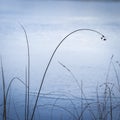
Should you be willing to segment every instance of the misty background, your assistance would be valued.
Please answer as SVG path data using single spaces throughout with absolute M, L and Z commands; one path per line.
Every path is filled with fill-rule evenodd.
M 85 28 L 94 29 L 101 32 L 106 36 L 107 40 L 106 42 L 101 41 L 100 36 L 94 33 L 87 31 L 83 31 L 76 33 L 67 39 L 61 47 L 57 52 L 50 67 L 46 77 L 43 89 L 43 92 L 56 91 L 69 91 L 70 93 L 79 94 L 78 88 L 76 84 L 70 74 L 60 65 L 58 61 L 59 61 L 65 65 L 73 72 L 80 83 L 82 79 L 85 88 L 86 94 L 93 95 L 95 88 L 92 86 L 96 86 L 98 82 L 98 84 L 102 84 L 106 78 L 106 76 L 110 60 L 112 55 L 114 55 L 113 59 L 115 63 L 120 60 L 120 36 L 119 32 L 120 24 L 120 17 L 119 13 L 120 9 L 120 2 L 114 2 L 119 0 L 95 0 L 90 2 L 81 0 L 61 0 L 63 1 L 51 0 L 53 1 L 47 0 L 43 1 L 39 0 L 31 1 L 33 0 L 0 0 L 0 55 L 2 56 L 6 79 L 7 84 L 12 77 L 17 76 L 24 80 L 25 76 L 25 67 L 27 64 L 27 51 L 25 37 L 24 33 L 20 26 L 21 23 L 25 28 L 27 32 L 29 40 L 30 47 L 31 67 L 31 91 L 37 91 L 44 71 L 50 57 L 57 44 L 68 34 L 74 30 L 81 28 Z M 18 91 L 22 91 L 23 86 L 16 82 L 13 89 L 18 89 Z M 111 70 L 110 81 L 114 81 L 115 75 L 112 68 Z

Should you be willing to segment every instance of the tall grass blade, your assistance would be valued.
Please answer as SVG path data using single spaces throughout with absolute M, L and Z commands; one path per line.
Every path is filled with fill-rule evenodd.
M 6 92 L 5 79 L 3 66 L 2 59 L 1 57 L 1 68 L 2 76 L 3 90 L 3 120 L 6 120 L 7 115 L 6 117 L 7 113 L 5 112 L 7 112 L 6 108 L 7 110 L 6 105 Z
M 16 80 L 17 80 L 25 86 L 27 86 L 21 79 L 17 77 L 13 77 L 10 81 L 10 84 L 9 82 L 8 87 L 6 91 L 6 99 L 7 101 L 9 91 L 11 86 L 12 86 L 12 83 Z
M 78 29 L 74 31 L 65 36 L 56 47 L 52 54 L 50 58 L 50 60 L 49 60 L 44 73 L 42 79 L 41 83 L 40 84 L 38 92 L 37 97 L 35 101 L 35 103 L 33 108 L 32 117 L 31 115 L 31 120 L 33 120 L 35 111 L 36 111 L 36 109 L 38 101 L 41 91 L 45 78 L 47 72 L 53 58 L 57 50 L 68 37 L 73 34 L 77 32 L 84 31 L 89 31 L 94 32 L 101 36 L 101 40 L 104 40 L 105 42 L 106 39 L 104 35 L 102 33 L 92 29 Z M 23 28 L 24 30 L 24 27 Z M 26 34 L 26 31 L 25 32 Z
M 82 102 L 83 98 L 84 97 L 87 104 L 89 104 L 85 95 L 83 91 L 83 84 L 81 80 L 81 87 L 78 81 L 72 71 L 67 67 L 60 62 L 58 63 L 69 72 L 75 81 L 80 90 L 81 94 L 81 111 L 82 116 L 80 114 L 82 120 L 83 118 L 83 114 L 82 113 L 83 113 L 85 112 L 82 112 L 83 110 L 83 100 Z M 89 111 L 92 115 L 94 119 L 96 119 L 93 111 L 92 110 L 90 104 L 88 107 L 90 108 L 88 109 Z
M 25 90 L 25 117 L 24 115 L 25 120 L 27 120 L 27 96 L 28 90 L 26 85 Z M 27 68 L 26 66 L 25 73 L 25 82 L 27 86 Z
M 20 120 L 20 118 L 15 105 L 14 101 L 13 99 L 13 103 L 16 115 L 17 119 Z
M 118 87 L 120 93 L 120 82 L 118 74 L 115 66 L 113 62 L 112 60 L 112 62 L 113 68 L 116 76 Z
M 30 103 L 30 97 L 29 99 L 30 95 L 29 96 L 30 92 L 30 50 L 28 36 L 26 30 L 23 25 L 20 24 L 20 25 L 23 30 L 25 34 L 27 46 L 27 87 L 28 85 L 27 92 L 27 120 L 29 119 L 29 105 L 30 107 L 29 103 L 30 105 L 29 101 Z

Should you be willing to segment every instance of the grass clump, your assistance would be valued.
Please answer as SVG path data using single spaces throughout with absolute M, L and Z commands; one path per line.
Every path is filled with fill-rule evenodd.
M 62 95 L 65 96 L 66 96 L 66 98 L 70 103 L 75 111 L 75 113 L 74 114 L 71 110 L 64 107 L 58 104 L 57 104 L 59 100 L 61 100 L 60 96 L 57 98 L 55 100 L 52 105 L 51 103 L 44 104 L 38 104 L 38 101 L 41 103 L 40 98 L 42 94 L 41 92 L 46 76 L 48 70 L 55 55 L 57 51 L 68 37 L 77 32 L 84 31 L 88 31 L 93 32 L 99 35 L 101 40 L 106 41 L 106 39 L 104 35 L 102 33 L 92 29 L 78 29 L 70 33 L 64 37 L 56 47 L 53 52 L 47 64 L 40 83 L 39 84 L 39 88 L 37 92 L 37 93 L 34 94 L 35 97 L 34 98 L 35 102 L 34 103 L 30 103 L 30 99 L 31 95 L 30 90 L 30 73 L 31 75 L 30 66 L 31 65 L 30 58 L 30 49 L 28 37 L 26 30 L 23 25 L 20 25 L 24 32 L 26 41 L 27 49 L 27 65 L 25 69 L 25 79 L 24 81 L 17 77 L 12 78 L 9 83 L 7 87 L 5 81 L 4 69 L 1 57 L 1 68 L 2 88 L 2 95 L 3 101 L 1 105 L 0 103 L 0 107 L 2 111 L 0 114 L 1 114 L 3 120 L 7 120 L 11 119 L 9 115 L 8 114 L 8 102 L 10 105 L 10 101 L 8 101 L 8 97 L 11 86 L 12 88 L 12 83 L 16 81 L 16 80 L 23 84 L 25 88 L 24 97 L 24 120 L 35 120 L 37 113 L 39 113 L 39 119 L 41 115 L 41 112 L 40 114 L 39 109 L 43 108 L 46 106 L 51 108 L 51 113 L 50 118 L 51 120 L 54 119 L 53 116 L 54 109 L 61 109 L 69 114 L 73 120 L 85 120 L 86 118 L 86 114 L 90 116 L 91 116 L 90 119 L 97 120 L 113 120 L 115 111 L 118 109 L 120 110 L 120 105 L 119 100 L 115 105 L 114 103 L 115 99 L 114 90 L 116 87 L 114 84 L 109 82 L 109 79 L 108 79 L 111 67 L 113 67 L 115 74 L 118 87 L 117 85 L 117 87 L 120 94 L 120 87 L 119 78 L 117 70 L 113 61 L 113 56 L 112 56 L 109 64 L 108 71 L 106 77 L 106 81 L 102 85 L 98 85 L 96 89 L 96 101 L 91 102 L 86 96 L 84 92 L 83 81 L 81 81 L 81 85 L 78 80 L 75 76 L 73 72 L 65 65 L 59 61 L 58 62 L 71 76 L 78 87 L 80 92 L 80 96 L 79 98 L 80 106 L 78 110 L 78 104 L 77 108 L 72 98 L 71 98 L 66 95 Z M 19 112 L 16 108 L 16 104 L 13 99 L 13 104 L 15 112 L 16 115 L 18 120 L 22 119 L 21 118 L 19 114 Z M 101 88 L 105 90 L 104 91 L 101 99 L 101 96 L 99 92 L 100 87 Z M 119 63 L 118 61 L 116 63 L 119 67 Z M 30 104 L 31 104 L 33 109 L 31 109 Z M 74 97 L 73 97 L 74 99 L 76 98 Z

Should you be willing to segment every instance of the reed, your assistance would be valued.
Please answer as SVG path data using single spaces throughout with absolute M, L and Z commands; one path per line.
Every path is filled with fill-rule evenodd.
M 31 120 L 33 120 L 34 114 L 35 113 L 38 101 L 41 91 L 45 78 L 50 65 L 54 56 L 58 49 L 67 38 L 73 34 L 77 32 L 83 31 L 87 31 L 94 32 L 101 36 L 100 38 L 102 38 L 100 39 L 106 41 L 106 39 L 104 35 L 102 33 L 92 29 L 78 29 L 74 31 L 65 36 L 56 47 L 51 56 L 49 60 L 44 73 L 40 84 L 37 96 L 35 102 L 33 109 L 32 116 L 31 115 Z
M 2 61 L 2 58 L 1 61 L 1 68 L 2 78 L 3 86 L 2 84 L 3 88 L 3 104 L 0 105 L 1 106 L 3 107 L 3 118 L 2 116 L 3 120 L 7 120 L 9 118 L 8 114 L 10 113 L 8 112 L 7 114 L 7 108 L 9 111 L 9 106 L 8 108 L 7 104 L 9 92 L 13 82 L 16 80 L 17 80 L 21 83 L 26 86 L 25 84 L 20 78 L 16 77 L 12 78 L 9 83 L 7 88 L 6 85 L 5 80 L 4 69 Z M 10 105 L 10 102 L 9 103 Z
M 2 57 L 1 59 L 1 68 L 2 76 L 3 90 L 3 120 L 6 120 L 7 118 L 7 111 L 6 108 L 7 110 L 6 105 L 6 88 L 5 81 L 4 70 L 2 61 Z
M 0 104 L 0 108 L 3 108 L 3 110 L 0 114 L 1 115 L 3 120 L 7 120 L 12 119 L 8 114 L 9 114 L 8 110 L 9 108 L 7 103 L 11 104 L 10 99 L 8 102 L 9 93 L 11 86 L 12 88 L 12 83 L 16 81 L 16 80 L 20 82 L 25 87 L 25 91 L 24 110 L 24 120 L 31 120 L 35 119 L 35 114 L 38 110 L 39 118 L 40 118 L 39 108 L 47 106 L 50 106 L 51 108 L 51 120 L 52 120 L 53 110 L 56 109 L 61 109 L 68 113 L 74 120 L 84 120 L 85 118 L 85 112 L 88 111 L 91 116 L 91 119 L 96 120 L 114 120 L 114 110 L 118 109 L 120 108 L 120 104 L 119 102 L 114 105 L 114 93 L 113 89 L 115 88 L 114 84 L 109 82 L 109 78 L 111 67 L 113 67 L 115 74 L 119 90 L 119 94 L 120 92 L 120 88 L 119 77 L 118 72 L 115 65 L 113 61 L 113 54 L 111 57 L 106 76 L 106 81 L 101 86 L 97 85 L 96 92 L 96 102 L 89 102 L 84 92 L 84 89 L 83 82 L 82 80 L 80 84 L 78 80 L 72 71 L 65 65 L 59 61 L 58 62 L 71 76 L 78 87 L 80 92 L 80 97 L 79 99 L 81 103 L 81 109 L 79 110 L 77 109 L 75 104 L 72 99 L 68 96 L 66 96 L 67 99 L 73 107 L 75 114 L 73 112 L 66 108 L 57 104 L 58 100 L 62 100 L 61 99 L 60 97 L 56 98 L 56 99 L 53 104 L 38 105 L 39 97 L 40 99 L 41 92 L 46 76 L 48 70 L 55 55 L 57 51 L 68 37 L 77 32 L 83 31 L 87 31 L 94 32 L 99 35 L 100 35 L 101 40 L 105 41 L 106 40 L 105 36 L 101 33 L 95 30 L 89 29 L 79 29 L 72 32 L 65 36 L 56 47 L 53 52 L 46 66 L 38 91 L 35 96 L 35 101 L 33 105 L 33 109 L 31 111 L 30 106 L 30 73 L 31 75 L 30 66 L 31 62 L 30 55 L 30 48 L 28 36 L 26 30 L 24 26 L 20 24 L 21 28 L 22 28 L 25 35 L 26 44 L 27 48 L 27 64 L 25 70 L 25 82 L 21 79 L 17 77 L 13 77 L 10 81 L 8 85 L 6 87 L 4 69 L 1 57 L 1 70 L 2 86 L 3 102 L 4 103 Z M 16 108 L 16 104 L 13 99 L 13 104 L 16 116 L 18 120 L 20 120 L 21 119 L 19 113 Z M 99 88 L 101 88 L 104 87 L 103 100 L 101 101 L 99 92 Z M 93 106 L 96 106 L 97 111 L 97 115 L 96 112 Z M 118 65 L 119 67 L 119 62 L 116 62 Z M 84 99 L 85 101 L 82 100 Z
M 25 96 L 25 120 L 29 120 L 29 116 L 30 108 L 29 109 L 30 105 L 29 106 L 30 102 L 30 52 L 29 43 L 28 36 L 26 30 L 22 24 L 20 24 L 20 25 L 24 32 L 26 40 L 27 48 L 27 61 L 26 74 L 26 86 L 27 84 L 26 90 L 26 94 L 24 94 L 28 96 Z
M 80 91 L 81 95 L 81 112 L 79 116 L 78 115 L 79 120 L 82 120 L 83 118 L 83 113 L 85 112 L 86 108 L 88 108 L 89 111 L 93 117 L 93 119 L 97 120 L 96 119 L 95 115 L 93 111 L 94 110 L 92 110 L 90 105 L 88 101 L 86 96 L 85 95 L 83 91 L 83 83 L 81 79 L 81 85 L 80 85 L 78 80 L 75 76 L 73 72 L 66 66 L 64 65 L 60 62 L 58 63 L 69 72 L 77 85 Z M 86 104 L 85 108 L 83 108 L 83 99 L 85 99 Z M 87 107 L 86 107 L 86 106 L 87 106 Z

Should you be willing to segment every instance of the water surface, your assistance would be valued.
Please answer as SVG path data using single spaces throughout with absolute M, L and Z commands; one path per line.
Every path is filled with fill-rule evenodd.
M 120 17 L 119 13 L 120 9 L 120 2 L 91 2 L 69 1 L 33 1 L 15 1 L 17 0 L 9 1 L 5 1 L 1 1 L 0 8 L 0 53 L 3 62 L 6 85 L 7 86 L 10 80 L 14 77 L 18 77 L 24 81 L 25 81 L 25 68 L 27 65 L 27 47 L 24 33 L 20 25 L 21 23 L 25 28 L 28 35 L 30 47 L 30 57 L 31 61 L 30 72 L 30 105 L 32 110 L 35 99 L 36 93 L 38 90 L 45 68 L 52 53 L 55 48 L 62 39 L 68 34 L 74 30 L 83 28 L 94 29 L 102 33 L 107 37 L 107 41 L 102 41 L 101 36 L 93 32 L 87 31 L 82 31 L 78 32 L 66 39 L 66 40 L 58 50 L 56 53 L 47 73 L 41 92 L 42 92 L 40 100 L 38 104 L 40 107 L 39 112 L 40 116 L 36 112 L 36 119 L 48 120 L 49 119 L 76 119 L 77 114 L 81 109 L 81 91 L 78 85 L 82 85 L 84 93 L 88 101 L 91 102 L 96 101 L 96 90 L 97 86 L 102 85 L 101 87 L 97 87 L 100 89 L 100 96 L 102 99 L 102 95 L 105 86 L 101 84 L 105 84 L 109 68 L 109 73 L 108 79 L 109 83 L 111 83 L 110 87 L 114 84 L 113 92 L 116 93 L 114 97 L 119 97 L 119 92 L 115 89 L 119 89 L 118 82 L 120 70 L 119 62 L 120 58 L 120 42 L 119 40 L 120 36 L 119 32 L 120 24 Z M 24 108 L 23 110 L 24 102 L 24 98 L 25 92 L 24 85 L 19 82 L 20 81 L 15 81 L 12 85 L 10 92 L 10 96 L 9 101 L 11 101 L 11 108 L 19 110 L 19 114 L 24 117 Z M 15 111 L 9 112 L 11 119 L 16 118 L 16 114 L 14 114 Z M 59 62 L 66 66 L 72 73 L 72 74 L 59 64 Z M 110 68 L 109 67 L 110 62 L 112 56 L 114 56 L 112 60 L 115 66 L 115 69 L 112 64 Z M 50 107 L 54 104 L 61 106 L 61 108 L 57 106 L 53 108 Z M 2 81 L 0 84 L 1 94 L 2 90 Z M 86 114 L 87 118 L 89 116 L 89 112 L 87 110 Z M 118 77 L 116 79 L 116 74 L 115 70 L 116 69 Z M 14 100 L 16 106 L 12 105 Z M 69 112 L 63 109 L 62 107 L 66 108 Z M 75 105 L 75 107 L 71 102 L 72 100 Z M 84 99 L 82 103 L 87 102 Z M 2 98 L 0 102 L 2 105 Z M 77 79 L 78 83 L 74 80 Z M 114 100 L 117 101 L 117 98 Z M 1 110 L 2 113 L 2 107 Z

